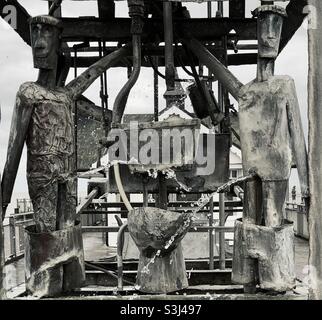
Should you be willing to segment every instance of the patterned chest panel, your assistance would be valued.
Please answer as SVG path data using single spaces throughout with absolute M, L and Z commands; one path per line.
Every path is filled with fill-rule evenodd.
M 34 107 L 27 140 L 28 152 L 32 155 L 72 155 L 74 152 L 74 137 L 72 107 L 72 101 L 63 89 L 51 90 L 46 90 L 43 88 L 34 84 L 33 93 L 33 99 L 32 99 Z

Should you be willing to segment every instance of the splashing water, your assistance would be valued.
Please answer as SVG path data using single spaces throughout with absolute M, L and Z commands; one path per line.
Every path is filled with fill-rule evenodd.
M 172 179 L 178 184 L 180 189 L 186 191 L 186 192 L 190 192 L 192 189 L 183 183 L 179 181 L 174 170 L 169 168 L 161 171 L 161 172 L 165 177 L 167 180 Z M 156 169 L 149 169 L 147 172 L 150 177 L 156 180 L 159 175 L 159 171 Z
M 170 169 L 166 169 L 161 172 L 165 175 L 166 179 L 171 179 L 175 180 L 178 185 L 179 185 L 180 189 L 185 190 L 183 191 L 189 192 L 193 189 L 189 187 L 183 183 L 179 181 L 174 170 Z
M 143 267 L 141 271 L 142 274 L 150 274 L 149 266 L 152 264 L 154 264 L 157 257 L 159 257 L 161 254 L 161 250 L 158 250 L 151 260 L 148 263 L 148 264 Z

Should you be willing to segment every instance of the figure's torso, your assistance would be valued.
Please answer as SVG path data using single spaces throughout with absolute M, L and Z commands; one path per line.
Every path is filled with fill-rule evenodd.
M 74 135 L 72 109 L 72 100 L 63 88 L 58 88 L 54 90 L 46 89 L 35 83 L 32 82 L 24 84 L 21 94 L 28 103 L 33 103 L 33 109 L 26 141 L 28 152 L 28 172 L 45 171 L 52 169 L 42 170 L 40 164 L 38 169 L 34 167 L 31 163 L 45 157 L 52 160 L 54 166 L 60 172 L 68 170 L 69 164 L 69 159 L 74 155 Z
M 285 180 L 289 178 L 292 161 L 292 153 L 291 138 L 289 132 L 288 125 L 287 108 L 289 89 L 289 83 L 292 79 L 286 76 L 275 76 L 264 82 L 257 82 L 253 81 L 242 88 L 239 98 L 239 118 L 241 143 L 243 158 L 243 164 L 245 175 L 251 168 L 260 176 L 262 180 Z

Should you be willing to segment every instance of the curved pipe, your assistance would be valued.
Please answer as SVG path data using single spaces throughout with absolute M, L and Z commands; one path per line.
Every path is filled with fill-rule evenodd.
M 123 290 L 123 257 L 124 237 L 124 233 L 126 230 L 128 225 L 129 224 L 125 223 L 120 228 L 118 232 L 117 239 L 117 264 L 118 276 L 117 274 L 118 282 L 118 290 L 121 291 Z
M 133 209 L 128 199 L 124 190 L 122 181 L 120 176 L 119 163 L 116 162 L 113 167 L 114 169 L 114 174 L 116 183 L 121 197 L 128 211 L 132 211 Z
M 227 67 L 222 64 L 212 53 L 207 50 L 204 45 L 197 40 L 193 38 L 187 39 L 182 39 L 182 41 L 193 53 L 199 60 L 203 64 L 217 77 L 224 87 L 236 100 L 238 100 L 240 91 L 243 86 L 243 84 L 229 71 Z
M 113 113 L 112 124 L 117 124 L 121 122 L 129 95 L 131 90 L 137 81 L 141 70 L 141 35 L 136 34 L 132 36 L 133 48 L 133 71 L 130 77 L 127 82 L 121 90 L 116 98 L 113 108 Z

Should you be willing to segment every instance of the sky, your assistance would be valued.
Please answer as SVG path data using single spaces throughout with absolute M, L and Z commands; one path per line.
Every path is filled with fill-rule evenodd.
M 0 173 L 4 167 L 12 113 L 15 102 L 15 97 L 20 85 L 27 81 L 36 81 L 38 71 L 33 68 L 31 49 L 0 17 L 0 37 L 1 41 L 0 52 L 0 98 L 1 112 L 0 135 Z M 296 86 L 301 109 L 302 118 L 306 136 L 307 136 L 307 81 L 308 63 L 306 22 L 304 23 L 276 61 L 276 68 L 275 73 L 281 75 L 288 75 L 294 78 Z M 137 83 L 131 92 L 125 113 L 153 113 L 153 75 L 151 70 L 143 68 Z M 62 6 L 63 16 L 69 17 L 88 16 L 97 16 L 97 9 L 94 1 L 76 1 L 64 0 Z M 126 70 L 119 68 L 108 71 L 108 89 L 110 98 L 109 102 L 111 106 L 126 79 Z M 14 191 L 12 205 L 16 198 L 23 198 L 28 197 L 26 179 L 26 150 L 24 150 L 19 169 Z M 47 2 L 42 0 L 18 0 L 32 16 L 48 13 Z M 245 84 L 256 77 L 256 66 L 245 66 L 231 67 L 230 69 L 241 82 Z M 192 17 L 206 17 L 207 11 L 206 4 L 186 3 Z M 84 93 L 89 98 L 100 106 L 99 91 L 99 81 L 97 81 Z M 128 17 L 128 10 L 126 1 L 116 1 L 116 16 Z M 260 0 L 248 0 L 246 9 L 247 17 L 251 16 L 251 12 L 260 4 Z M 165 84 L 160 78 L 160 110 L 166 105 L 162 96 L 165 91 Z M 187 110 L 191 109 L 189 98 L 186 100 Z M 73 69 L 68 77 L 70 81 L 73 77 Z M 179 71 L 179 77 L 185 77 L 185 74 Z M 215 13 L 216 5 L 214 2 L 213 13 Z M 224 8 L 227 14 L 226 4 Z

